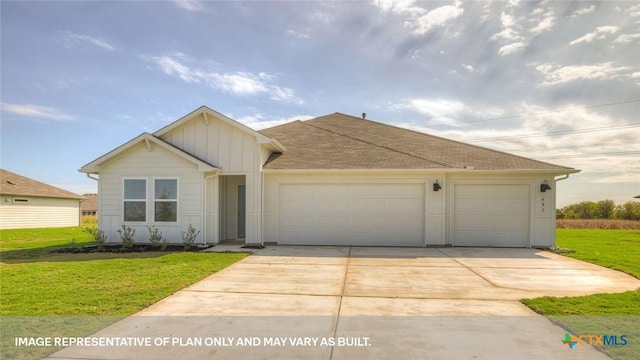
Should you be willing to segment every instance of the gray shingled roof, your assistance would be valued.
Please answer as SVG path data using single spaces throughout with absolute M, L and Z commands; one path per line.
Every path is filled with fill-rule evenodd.
M 79 200 L 84 199 L 80 195 L 40 182 L 11 172 L 0 168 L 0 194 L 7 195 L 29 196 L 46 197 L 56 198 L 77 199 Z
M 97 211 L 98 207 L 98 194 L 92 193 L 82 194 L 84 200 L 81 204 L 81 211 Z
M 283 154 L 272 154 L 263 168 L 269 169 L 460 169 L 470 165 L 476 170 L 546 170 L 560 172 L 574 172 L 573 168 L 564 167 L 502 152 L 392 126 L 339 113 L 335 113 L 305 121 L 297 121 L 262 130 L 263 134 L 278 141 L 288 150 Z

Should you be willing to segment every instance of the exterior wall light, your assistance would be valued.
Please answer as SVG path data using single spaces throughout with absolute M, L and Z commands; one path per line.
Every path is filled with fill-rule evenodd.
M 540 190 L 541 192 L 545 192 L 552 189 L 549 185 L 547 180 L 543 180 L 545 181 L 540 185 Z
M 433 185 L 433 191 L 438 191 L 443 188 L 441 186 L 438 182 L 439 181 L 437 179 Z

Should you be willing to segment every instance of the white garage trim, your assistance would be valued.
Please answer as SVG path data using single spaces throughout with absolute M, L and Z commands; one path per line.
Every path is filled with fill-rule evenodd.
M 283 180 L 276 182 L 275 194 L 276 208 L 276 238 L 279 244 L 391 246 L 425 246 L 425 239 L 428 227 L 428 179 L 404 179 L 402 180 L 333 180 L 325 181 Z M 298 215 L 299 211 L 304 211 L 304 206 L 300 207 L 298 195 L 289 192 L 304 189 L 314 192 L 322 190 L 344 192 L 339 198 L 329 198 L 324 202 L 322 196 L 308 199 L 314 209 L 304 218 Z M 357 195 L 350 191 L 363 191 L 370 185 L 379 186 L 383 189 L 391 190 L 391 194 L 379 199 L 382 203 L 372 202 L 366 195 Z M 371 216 L 379 216 L 382 224 L 394 215 L 405 221 L 396 221 L 397 217 L 387 226 L 382 225 L 376 230 L 369 225 L 358 225 L 358 222 Z M 344 199 L 343 213 L 338 213 L 328 220 L 329 214 L 320 215 L 318 205 L 324 203 L 336 211 L 339 199 Z M 370 205 L 379 205 L 374 208 L 365 207 L 360 203 L 360 208 L 371 213 L 359 218 L 357 210 L 354 210 L 354 204 L 359 204 L 358 199 L 368 201 Z M 321 221 L 329 221 L 333 224 L 340 219 L 344 220 L 342 231 L 338 231 L 326 225 L 321 225 Z M 298 201 L 297 205 L 292 205 L 293 209 L 286 209 L 283 196 L 292 196 L 291 200 Z M 303 220 L 307 221 L 308 231 L 300 229 L 294 230 Z M 289 230 L 283 222 L 296 221 Z M 286 230 L 299 231 L 298 235 L 293 236 Z M 329 229 L 325 235 L 318 232 L 322 229 Z M 411 217 L 416 211 L 421 211 L 417 217 Z M 405 185 L 417 185 L 412 188 Z M 407 211 L 401 216 L 403 210 Z
M 505 180 L 457 180 L 452 182 L 450 197 L 450 241 L 453 246 L 482 246 L 505 247 L 530 247 L 533 238 L 534 224 L 534 185 L 531 181 Z

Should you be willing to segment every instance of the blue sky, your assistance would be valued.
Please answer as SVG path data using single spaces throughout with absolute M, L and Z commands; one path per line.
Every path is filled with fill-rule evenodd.
M 1 1 L 1 167 L 78 193 L 96 192 L 96 185 L 76 169 L 143 132 L 152 132 L 204 104 L 258 130 L 294 119 L 306 119 L 338 111 L 358 116 L 364 111 L 374 120 L 576 168 L 583 171 L 558 184 L 559 206 L 584 200 L 612 199 L 622 204 L 640 192 L 640 2 L 503 1 L 398 1 L 302 2 L 136 1 Z

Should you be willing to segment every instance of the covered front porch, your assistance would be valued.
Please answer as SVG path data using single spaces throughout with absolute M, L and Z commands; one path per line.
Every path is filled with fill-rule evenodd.
M 231 243 L 238 244 L 261 244 L 259 220 L 259 187 L 250 186 L 255 183 L 253 174 L 230 174 L 207 177 L 205 182 L 206 192 L 206 243 L 213 244 Z

